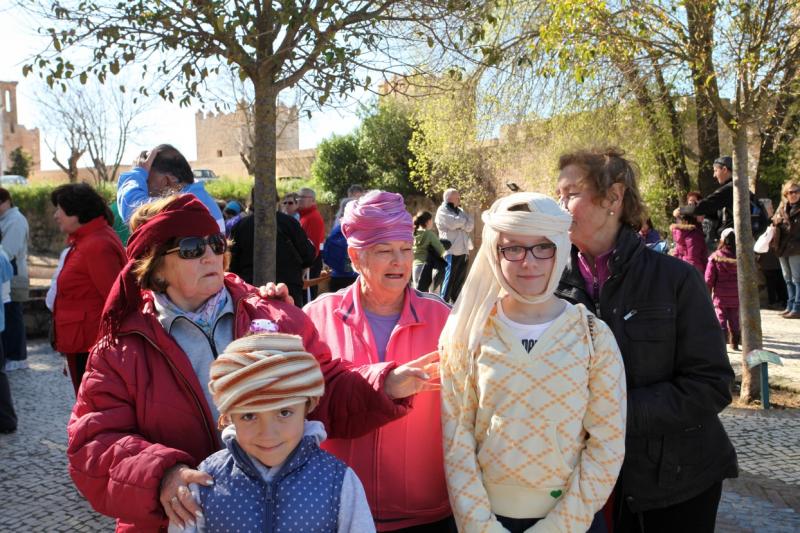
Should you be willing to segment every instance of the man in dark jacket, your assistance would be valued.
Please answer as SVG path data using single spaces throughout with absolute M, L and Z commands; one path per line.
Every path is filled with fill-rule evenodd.
M 733 213 L 733 191 L 732 168 L 733 164 L 731 156 L 724 156 L 715 160 L 713 165 L 715 177 L 720 185 L 713 193 L 696 203 L 676 208 L 672 214 L 676 217 L 686 215 L 696 216 L 701 215 L 714 222 L 713 235 L 705 235 L 710 250 L 715 247 L 723 230 L 734 226 Z M 758 209 L 758 213 L 751 212 L 754 236 L 762 233 L 766 228 L 767 221 L 762 208 L 754 195 L 750 193 L 751 210 Z
M 285 283 L 296 305 L 301 308 L 303 304 L 303 269 L 308 268 L 314 260 L 316 253 L 315 247 L 307 237 L 300 224 L 295 218 L 276 210 L 276 283 Z M 248 283 L 253 284 L 253 257 L 255 224 L 254 215 L 251 211 L 241 219 L 231 230 L 231 259 L 229 270 L 238 275 Z
M 628 408 L 625 457 L 618 484 L 618 497 L 632 513 L 658 510 L 699 498 L 718 499 L 722 479 L 738 475 L 735 451 L 717 415 L 731 402 L 730 388 L 734 377 L 705 284 L 694 267 L 675 258 L 649 250 L 631 227 L 622 227 L 608 263 L 610 276 L 601 289 L 598 301 L 593 301 L 579 268 L 578 250 L 573 246 L 571 259 L 559 283 L 557 295 L 574 303 L 582 303 L 610 326 L 615 335 L 625 364 L 628 393 Z M 716 508 L 716 501 L 694 503 L 697 507 Z

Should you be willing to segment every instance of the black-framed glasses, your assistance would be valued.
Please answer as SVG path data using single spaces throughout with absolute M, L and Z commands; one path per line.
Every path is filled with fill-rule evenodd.
M 515 245 L 503 247 L 498 246 L 498 251 L 507 261 L 514 262 L 523 261 L 529 251 L 535 259 L 549 259 L 555 256 L 556 249 L 556 245 L 552 243 L 541 243 L 531 246 L 527 246 Z
M 787 195 L 790 194 L 800 194 L 800 189 L 792 189 L 794 190 L 789 190 L 787 191 Z
M 207 244 L 215 255 L 221 255 L 227 250 L 227 242 L 224 234 L 219 233 L 204 237 L 188 237 L 180 239 L 177 246 L 164 252 L 164 256 L 176 252 L 181 259 L 194 259 L 202 257 L 205 253 Z

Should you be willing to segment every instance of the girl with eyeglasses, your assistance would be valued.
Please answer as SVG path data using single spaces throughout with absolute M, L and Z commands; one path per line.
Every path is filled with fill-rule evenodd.
M 626 409 L 624 369 L 619 349 L 609 328 L 579 304 L 573 305 L 557 298 L 554 293 L 570 252 L 568 232 L 573 218 L 550 198 L 534 193 L 517 193 L 496 201 L 482 216 L 484 224 L 481 249 L 440 338 L 445 467 L 450 498 L 460 531 L 608 531 L 600 511 L 614 487 L 623 459 Z
M 794 180 L 789 180 L 782 186 L 782 200 L 773 218 L 773 223 L 776 227 L 777 231 L 772 244 L 779 258 L 781 268 L 788 292 L 787 307 L 781 314 L 784 318 L 791 319 L 800 318 L 800 181 Z
M 259 291 L 234 274 L 224 272 L 227 243 L 214 218 L 198 199 L 189 194 L 165 198 L 142 206 L 131 217 L 132 232 L 126 251 L 127 261 L 106 298 L 100 325 L 100 339 L 91 350 L 85 374 L 68 427 L 68 468 L 77 487 L 97 511 L 118 518 L 117 530 L 164 531 L 168 520 L 178 526 L 193 525 L 202 512 L 189 493 L 188 483 L 212 484 L 212 477 L 195 469 L 200 462 L 223 446 L 217 428 L 218 414 L 207 388 L 210 366 L 232 340 L 257 332 L 276 332 L 300 335 L 307 350 L 315 356 L 324 374 L 326 393 L 313 417 L 324 422 L 331 438 L 357 436 L 408 413 L 409 403 L 394 401 L 414 394 L 424 386 L 425 380 L 404 368 L 387 363 L 380 372 L 366 374 L 333 357 L 308 318 L 290 302 L 264 299 L 268 287 Z

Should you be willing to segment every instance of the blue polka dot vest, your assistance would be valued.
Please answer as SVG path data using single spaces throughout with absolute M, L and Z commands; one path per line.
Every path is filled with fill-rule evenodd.
M 228 448 L 208 457 L 199 468 L 214 477 L 213 487 L 200 487 L 200 500 L 208 532 L 214 533 L 231 532 L 318 533 L 335 533 L 337 529 L 341 490 L 347 466 L 335 457 L 320 449 L 313 437 L 305 436 L 274 478 L 266 482 L 252 463 L 251 459 L 232 438 L 227 443 Z

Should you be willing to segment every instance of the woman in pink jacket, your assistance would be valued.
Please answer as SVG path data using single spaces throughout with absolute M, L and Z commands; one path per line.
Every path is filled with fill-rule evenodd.
M 323 295 L 303 308 L 318 329 L 321 339 L 355 366 L 410 363 L 427 371 L 431 380 L 428 390 L 415 395 L 409 414 L 356 439 L 330 439 L 323 444 L 323 448 L 339 457 L 353 469 L 363 483 L 378 531 L 455 531 L 449 504 L 444 473 L 438 384 L 433 384 L 439 369 L 435 362 L 438 337 L 449 314 L 449 307 L 438 297 L 411 289 L 409 285 L 413 260 L 413 223 L 400 194 L 373 191 L 347 205 L 341 221 L 342 232 L 347 239 L 349 257 L 359 276 L 354 284 L 335 293 Z

